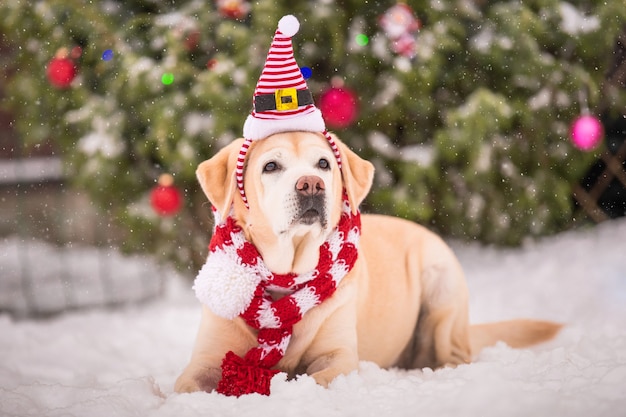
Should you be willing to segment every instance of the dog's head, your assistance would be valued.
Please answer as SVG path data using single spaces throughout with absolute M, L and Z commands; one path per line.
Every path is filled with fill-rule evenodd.
M 339 149 L 342 161 L 341 171 L 327 139 L 321 134 L 306 132 L 288 132 L 276 134 L 253 143 L 248 152 L 244 172 L 244 187 L 249 205 L 247 209 L 237 190 L 235 174 L 237 159 L 243 140 L 236 140 L 198 167 L 197 176 L 203 191 L 222 216 L 227 216 L 233 207 L 235 220 L 262 255 L 265 263 L 275 273 L 301 273 L 311 271 L 318 264 L 319 248 L 338 223 L 341 213 L 343 189 L 347 194 L 352 210 L 356 211 L 370 189 L 374 170 L 372 164 L 362 159 L 334 137 Z

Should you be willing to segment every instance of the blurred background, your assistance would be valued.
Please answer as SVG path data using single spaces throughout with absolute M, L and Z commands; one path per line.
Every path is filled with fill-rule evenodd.
M 377 169 L 373 189 L 362 211 L 390 214 L 417 221 L 451 239 L 508 247 L 577 227 L 588 227 L 626 214 L 626 9 L 622 2 L 441 0 L 394 2 L 311 0 L 299 2 L 259 0 L 179 1 L 46 1 L 0 3 L 0 309 L 18 316 L 47 315 L 73 308 L 134 303 L 160 295 L 168 267 L 192 278 L 205 259 L 211 229 L 210 208 L 194 177 L 196 165 L 239 136 L 278 20 L 287 13 L 298 17 L 302 26 L 293 39 L 295 55 L 329 127 Z

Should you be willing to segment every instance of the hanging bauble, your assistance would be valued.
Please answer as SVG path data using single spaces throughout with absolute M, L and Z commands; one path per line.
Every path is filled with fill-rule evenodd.
M 213 58 L 211 58 L 207 61 L 206 68 L 209 70 L 211 70 L 215 68 L 218 63 L 217 59 Z
M 54 87 L 61 88 L 68 88 L 77 74 L 77 68 L 75 62 L 69 58 L 69 53 L 66 48 L 61 48 L 57 53 L 49 62 L 46 69 L 46 74 L 49 81 Z
M 328 126 L 332 128 L 345 128 L 349 126 L 356 120 L 358 111 L 357 99 L 356 94 L 349 89 L 343 86 L 333 86 L 321 94 L 318 105 L 325 121 Z
M 379 24 L 390 42 L 390 46 L 393 52 L 410 59 L 414 58 L 416 54 L 417 37 L 417 33 L 421 28 L 421 23 L 409 6 L 404 3 L 398 3 L 390 8 L 379 18 Z
M 586 151 L 591 151 L 599 145 L 604 135 L 604 129 L 602 124 L 598 118 L 590 115 L 582 115 L 573 122 L 570 129 L 570 136 L 574 145 L 581 150 Z
M 176 214 L 182 206 L 183 198 L 181 191 L 173 185 L 173 177 L 169 174 L 163 174 L 159 177 L 157 186 L 152 189 L 150 195 L 150 200 L 152 208 L 154 209 L 156 213 L 162 216 L 171 216 Z
M 71 50 L 69 56 L 70 54 L 70 58 L 75 60 L 80 58 L 82 55 L 83 51 L 81 47 L 79 46 L 74 46 Z
M 413 34 L 418 32 L 421 27 L 420 21 L 416 18 L 412 9 L 406 3 L 399 3 L 389 8 L 380 18 L 379 24 L 389 39 L 393 40 L 407 34 Z
M 199 30 L 194 29 L 187 32 L 184 39 L 183 44 L 186 51 L 191 52 L 195 51 L 199 48 L 200 44 L 201 34 Z
M 416 56 L 417 48 L 417 41 L 415 36 L 411 34 L 405 34 L 391 41 L 391 48 L 393 52 L 404 57 L 411 59 Z
M 216 0 L 217 9 L 220 14 L 224 17 L 232 19 L 243 19 L 249 14 L 251 7 L 249 2 L 245 0 Z

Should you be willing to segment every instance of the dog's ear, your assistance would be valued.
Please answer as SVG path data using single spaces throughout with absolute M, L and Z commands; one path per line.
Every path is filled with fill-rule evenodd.
M 333 137 L 339 148 L 342 161 L 342 173 L 343 183 L 347 193 L 351 208 L 353 213 L 356 213 L 360 204 L 366 197 L 372 185 L 374 172 L 374 166 L 368 161 L 361 158 L 333 135 Z
M 203 162 L 199 165 L 196 171 L 196 176 L 203 191 L 209 200 L 222 216 L 228 216 L 236 191 L 236 181 L 235 172 L 238 154 L 244 139 L 238 139 L 222 149 L 210 159 Z

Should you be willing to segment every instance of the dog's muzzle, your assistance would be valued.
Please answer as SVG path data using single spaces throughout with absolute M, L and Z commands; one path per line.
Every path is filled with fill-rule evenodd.
M 317 176 L 302 176 L 296 183 L 295 187 L 297 195 L 298 209 L 293 222 L 307 225 L 311 225 L 318 221 L 324 227 L 326 226 L 325 193 L 325 185 L 323 180 Z

